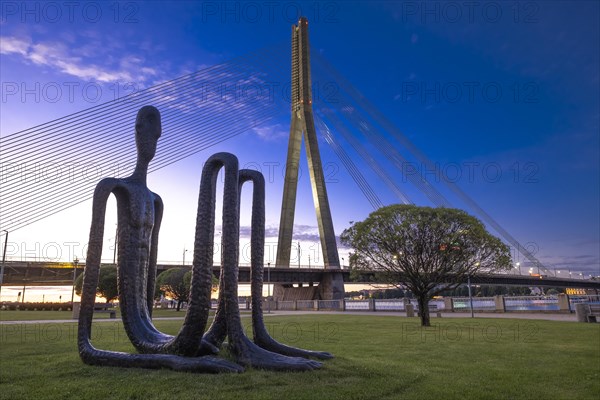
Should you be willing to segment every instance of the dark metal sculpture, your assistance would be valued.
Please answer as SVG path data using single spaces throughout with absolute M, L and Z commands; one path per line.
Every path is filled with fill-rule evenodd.
M 156 271 L 157 244 L 163 209 L 161 198 L 146 187 L 146 179 L 148 166 L 156 151 L 157 142 L 161 134 L 160 114 L 156 108 L 147 105 L 138 112 L 135 129 L 138 154 L 136 168 L 131 176 L 123 179 L 105 178 L 97 186 L 94 194 L 92 220 L 82 293 L 78 332 L 78 346 L 81 359 L 87 364 L 128 367 L 159 368 L 196 372 L 241 372 L 244 366 L 267 369 L 299 371 L 316 369 L 322 364 L 302 357 L 332 358 L 331 354 L 297 349 L 277 343 L 267 333 L 262 318 L 262 272 L 264 257 L 264 215 L 265 191 L 263 175 L 255 171 L 239 170 L 237 158 L 229 153 L 218 153 L 209 158 L 203 169 L 198 206 L 189 304 L 182 327 L 176 336 L 164 334 L 153 325 L 151 317 Z M 109 194 L 114 194 L 117 200 L 118 216 L 118 260 L 119 300 L 124 327 L 129 339 L 140 354 L 131 354 L 94 349 L 90 341 L 96 289 L 98 281 L 106 205 Z M 252 251 L 252 294 L 254 343 L 245 336 L 242 328 L 237 298 L 239 243 L 239 205 L 242 185 L 249 180 L 253 183 L 252 227 L 251 247 Z M 204 334 L 209 314 L 215 217 L 216 183 L 218 173 L 223 168 L 225 172 L 223 215 L 222 259 L 218 307 L 211 328 Z M 214 357 L 227 336 L 230 351 L 237 363 Z

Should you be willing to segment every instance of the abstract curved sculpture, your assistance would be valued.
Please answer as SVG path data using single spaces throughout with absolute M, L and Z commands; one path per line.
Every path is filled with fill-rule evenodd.
M 163 209 L 162 199 L 146 187 L 147 167 L 155 154 L 158 140 L 161 134 L 161 121 L 158 109 L 147 105 L 138 112 L 135 129 L 138 154 L 135 170 L 131 176 L 123 179 L 105 178 L 98 184 L 94 193 L 91 230 L 82 291 L 78 333 L 78 344 L 80 356 L 85 363 L 95 365 L 150 368 L 168 368 L 179 371 L 202 372 L 242 372 L 244 366 L 275 370 L 303 371 L 319 368 L 321 364 L 306 357 L 331 358 L 329 353 L 297 349 L 278 343 L 267 334 L 262 318 L 262 271 L 264 259 L 265 189 L 263 174 L 248 170 L 238 170 L 238 159 L 230 153 L 219 153 L 210 157 L 203 168 L 198 206 L 189 304 L 182 327 L 176 336 L 164 334 L 153 325 L 151 317 L 155 281 L 158 238 Z M 98 282 L 106 205 L 109 194 L 114 194 L 117 200 L 118 224 L 118 274 L 119 300 L 124 328 L 131 342 L 140 354 L 132 354 L 95 349 L 90 341 L 96 289 Z M 243 332 L 237 300 L 239 243 L 239 208 L 241 188 L 248 181 L 253 182 L 252 227 L 251 245 L 252 257 L 252 315 L 254 342 L 250 341 Z M 225 173 L 223 216 L 222 258 L 218 307 L 211 328 L 204 334 L 211 303 L 212 267 L 217 175 L 222 168 Z M 226 338 L 236 363 L 215 357 Z

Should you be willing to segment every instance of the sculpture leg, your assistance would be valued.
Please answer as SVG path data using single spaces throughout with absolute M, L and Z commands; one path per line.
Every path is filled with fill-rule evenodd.
M 252 316 L 253 335 L 254 343 L 267 350 L 280 354 L 296 357 L 314 357 L 324 359 L 334 358 L 331 353 L 305 350 L 285 345 L 274 340 L 267 331 L 264 324 L 262 305 L 263 281 L 264 251 L 265 211 L 265 188 L 264 177 L 259 172 L 251 170 L 241 170 L 239 180 L 240 180 L 239 189 L 241 196 L 241 188 L 245 182 L 251 181 L 253 185 L 252 214 L 251 231 L 251 282 Z
M 130 354 L 119 352 L 101 350 L 95 349 L 91 343 L 91 332 L 96 290 L 99 276 L 99 265 L 94 263 L 88 263 L 85 268 L 78 331 L 78 347 L 80 356 L 83 362 L 90 365 L 147 368 L 153 369 L 166 368 L 179 371 L 220 373 L 218 372 L 242 372 L 244 368 L 224 360 L 212 357 L 203 357 L 191 358 L 173 355 L 161 354 Z M 94 252 L 91 245 L 89 252 Z M 88 260 L 92 258 L 88 252 Z
M 264 180 L 261 174 L 255 174 L 250 171 L 243 171 L 239 178 L 237 168 L 228 174 L 226 167 L 223 207 L 223 269 L 221 278 L 224 283 L 223 297 L 226 314 L 228 341 L 229 349 L 240 364 L 257 368 L 274 370 L 303 371 L 319 368 L 321 363 L 303 358 L 291 357 L 271 352 L 260 347 L 248 339 L 243 330 L 238 306 L 239 258 L 239 217 L 240 187 L 243 182 L 254 177 L 255 184 L 259 186 L 256 205 L 256 214 L 252 218 L 252 226 L 259 230 L 259 235 L 252 238 L 264 249 Z M 251 256 L 256 260 L 262 258 L 262 250 Z
M 237 294 L 238 278 L 239 238 L 239 175 L 237 158 L 233 154 L 223 153 L 218 153 L 209 158 L 205 164 L 201 185 L 201 202 L 207 211 L 203 220 L 203 228 L 197 226 L 197 229 L 207 229 L 211 236 L 214 229 L 214 212 L 216 193 L 216 182 L 220 168 L 224 168 L 225 174 L 223 208 L 222 265 L 221 269 L 220 282 L 219 304 L 215 318 L 210 328 L 204 336 L 205 342 L 219 347 L 227 334 L 229 348 L 236 361 L 243 365 L 276 370 L 309 370 L 320 367 L 320 363 L 300 358 L 287 357 L 264 350 L 248 339 L 243 332 L 239 310 Z M 196 242 L 195 253 L 202 243 Z
M 224 292 L 224 281 L 219 278 L 219 294 L 217 307 L 213 321 L 211 325 L 204 335 L 199 353 L 200 354 L 215 354 L 215 348 L 218 353 L 218 350 L 222 345 L 227 335 L 227 325 L 224 298 L 222 295 Z M 223 267 L 219 275 L 223 276 Z

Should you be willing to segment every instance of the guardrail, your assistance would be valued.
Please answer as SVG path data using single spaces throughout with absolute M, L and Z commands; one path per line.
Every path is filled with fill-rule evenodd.
M 476 297 L 472 298 L 473 312 L 571 312 L 575 309 L 573 304 L 584 302 L 600 304 L 600 295 L 586 296 L 575 296 L 571 298 L 567 295 L 561 294 L 557 296 L 510 296 Z M 411 304 L 414 311 L 418 312 L 418 304 L 415 299 L 403 298 L 405 299 L 367 299 L 355 300 L 351 299 L 339 300 L 308 300 L 286 301 L 271 301 L 270 309 L 291 311 L 296 310 L 317 310 L 346 311 L 350 312 L 355 311 L 402 312 L 407 311 L 407 305 Z M 449 297 L 432 299 L 428 304 L 440 312 L 471 312 L 471 300 L 467 297 Z M 267 306 L 267 300 L 265 300 L 264 310 Z

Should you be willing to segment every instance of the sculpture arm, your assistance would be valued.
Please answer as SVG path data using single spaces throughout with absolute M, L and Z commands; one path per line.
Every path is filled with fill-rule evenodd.
M 109 178 L 101 181 L 96 187 L 93 197 L 92 219 L 82 288 L 81 301 L 81 305 L 79 317 L 79 324 L 78 341 L 80 348 L 88 346 L 91 332 L 91 327 L 96 294 L 96 289 L 98 284 L 102 250 L 106 206 L 109 195 L 117 188 L 118 180 Z
M 162 200 L 159 195 L 153 194 L 155 198 L 154 201 L 155 214 L 154 223 L 151 239 L 147 283 L 147 294 L 148 312 L 151 318 L 153 308 L 155 289 L 157 270 L 157 261 L 158 239 L 163 213 L 164 208 Z

